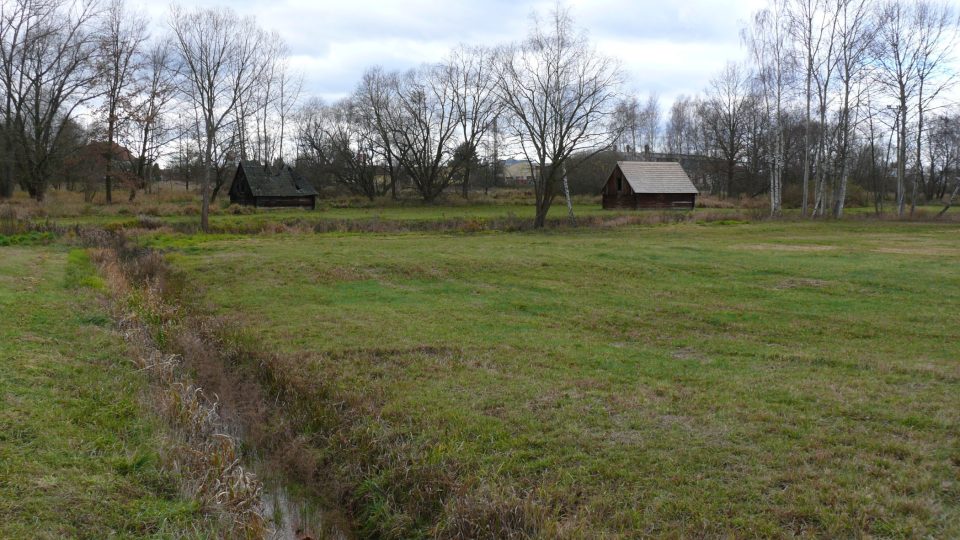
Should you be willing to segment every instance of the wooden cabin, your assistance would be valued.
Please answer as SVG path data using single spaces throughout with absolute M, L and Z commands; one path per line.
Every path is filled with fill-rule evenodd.
M 260 163 L 242 160 L 238 165 L 229 193 L 231 203 L 254 206 L 260 208 L 293 207 L 315 209 L 318 191 L 291 167 L 287 166 L 275 173 Z
M 624 208 L 629 209 L 680 209 L 689 210 L 694 208 L 698 191 L 679 163 L 673 162 L 618 161 L 603 188 L 603 208 L 608 209 Z

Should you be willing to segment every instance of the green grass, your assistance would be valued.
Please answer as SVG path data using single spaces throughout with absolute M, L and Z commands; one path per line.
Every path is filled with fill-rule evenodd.
M 312 222 L 323 220 L 378 220 L 401 221 L 433 221 L 447 219 L 488 219 L 514 217 L 533 219 L 535 211 L 532 203 L 509 203 L 497 204 L 483 203 L 458 206 L 439 206 L 416 204 L 380 207 L 334 207 L 325 205 L 321 202 L 316 210 L 288 209 L 251 210 L 249 214 L 216 213 L 210 216 L 211 225 L 215 227 L 227 227 L 243 224 L 247 225 L 300 220 Z M 136 222 L 136 215 L 95 214 L 83 216 L 55 217 L 50 219 L 60 224 L 115 225 L 132 224 Z M 190 224 L 199 222 L 199 215 L 168 215 L 156 217 L 162 222 L 172 224 Z M 616 214 L 602 209 L 599 204 L 578 204 L 575 209 L 578 215 L 586 216 Z M 556 216 L 565 216 L 566 209 L 559 203 L 555 209 Z
M 56 247 L 0 248 L 0 538 L 60 538 L 169 537 L 187 533 L 201 536 L 201 515 L 196 505 L 180 498 L 175 479 L 160 470 L 160 433 L 138 402 L 143 382 L 134 370 L 122 338 L 110 330 L 112 322 L 95 297 L 95 290 L 103 285 L 85 253 Z
M 418 535 L 467 512 L 471 494 L 536 501 L 549 510 L 545 521 L 596 534 L 707 536 L 816 536 L 953 537 L 960 535 L 960 274 L 960 236 L 955 225 L 831 222 L 666 226 L 565 233 L 342 235 L 277 235 L 243 238 L 185 237 L 169 258 L 206 292 L 201 297 L 218 312 L 240 318 L 263 348 L 296 356 L 320 387 L 315 396 L 358 427 L 347 432 L 321 427 L 337 420 L 319 419 L 315 442 L 333 466 L 357 475 L 350 486 L 359 501 L 361 524 L 373 531 Z M 437 503 L 414 516 L 399 490 L 418 483 L 409 477 L 437 463 L 453 479 L 436 493 Z M 395 447 L 402 440 L 408 461 L 385 459 L 368 468 L 356 463 Z M 324 434 L 344 435 L 344 440 L 322 440 Z

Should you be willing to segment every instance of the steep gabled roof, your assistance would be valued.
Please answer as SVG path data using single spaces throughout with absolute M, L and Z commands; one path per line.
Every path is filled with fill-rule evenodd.
M 617 166 L 619 167 L 634 193 L 666 193 L 695 194 L 699 193 L 688 176 L 679 163 L 673 162 L 656 162 L 618 161 Z
M 254 197 L 290 197 L 313 196 L 318 195 L 316 189 L 289 166 L 285 167 L 275 175 L 261 164 L 251 161 L 243 161 L 239 164 L 238 173 L 242 169 Z

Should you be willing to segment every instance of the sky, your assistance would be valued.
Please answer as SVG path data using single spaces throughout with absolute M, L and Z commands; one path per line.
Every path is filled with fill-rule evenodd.
M 262 28 L 280 33 L 291 49 L 291 66 L 304 75 L 304 96 L 316 96 L 331 101 L 350 94 L 366 69 L 374 65 L 403 70 L 425 63 L 441 61 L 456 44 L 493 45 L 524 39 L 533 13 L 548 14 L 556 4 L 551 0 L 336 0 L 196 0 L 183 6 L 228 6 L 243 15 L 253 15 Z M 567 0 L 563 5 L 569 7 L 578 25 L 585 30 L 598 50 L 621 61 L 627 82 L 626 90 L 641 96 L 656 93 L 667 108 L 676 96 L 698 94 L 728 60 L 739 60 L 746 54 L 740 45 L 739 31 L 752 13 L 764 5 L 764 0 Z M 170 9 L 164 3 L 139 1 L 139 6 L 151 16 L 157 33 L 163 28 Z

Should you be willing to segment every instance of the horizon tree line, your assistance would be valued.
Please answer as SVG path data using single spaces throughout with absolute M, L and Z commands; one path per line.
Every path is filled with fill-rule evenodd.
M 560 8 L 542 18 L 534 16 L 524 40 L 496 46 L 458 46 L 441 61 L 401 72 L 370 66 L 349 95 L 330 104 L 313 96 L 301 101 L 303 77 L 290 69 L 289 49 L 281 38 L 227 8 L 172 8 L 165 27 L 159 27 L 120 0 L 11 0 L 0 5 L 0 87 L 3 124 L 0 128 L 0 198 L 9 197 L 17 185 L 39 202 L 79 152 L 96 144 L 104 175 L 81 183 L 89 201 L 101 187 L 109 204 L 118 185 L 129 188 L 129 199 L 152 183 L 159 163 L 197 177 L 201 193 L 201 224 L 206 229 L 210 205 L 226 184 L 237 160 L 252 160 L 264 165 L 294 163 L 312 178 L 369 198 L 400 197 L 403 187 L 430 203 L 457 185 L 465 199 L 474 183 L 492 184 L 503 156 L 518 157 L 530 164 L 538 227 L 543 226 L 552 201 L 560 194 L 571 200 L 568 178 L 608 153 L 627 159 L 645 159 L 650 153 L 699 156 L 707 166 L 700 188 L 720 197 L 745 195 L 769 197 L 771 216 L 781 215 L 785 199 L 809 216 L 842 216 L 852 185 L 858 198 L 868 192 L 878 213 L 890 204 L 900 216 L 922 203 L 957 196 L 959 112 L 944 98 L 956 82 L 954 59 L 959 13 L 948 3 L 932 0 L 771 0 L 740 32 L 747 56 L 724 67 L 698 96 L 680 96 L 664 111 L 656 93 L 643 98 L 622 91 L 626 76 L 615 60 L 596 51 L 568 11 Z

